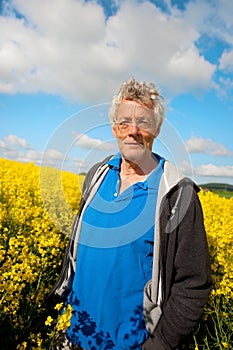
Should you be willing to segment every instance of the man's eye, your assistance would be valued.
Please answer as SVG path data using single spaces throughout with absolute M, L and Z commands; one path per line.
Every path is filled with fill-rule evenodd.
M 149 121 L 147 120 L 139 120 L 137 124 L 138 126 L 144 129 L 146 129 L 150 128 L 151 125 Z
M 123 120 L 119 122 L 119 125 L 122 126 L 129 126 L 131 124 L 130 121 L 126 120 Z
M 122 125 L 126 125 L 130 124 L 130 122 L 126 120 L 124 120 L 119 123 Z

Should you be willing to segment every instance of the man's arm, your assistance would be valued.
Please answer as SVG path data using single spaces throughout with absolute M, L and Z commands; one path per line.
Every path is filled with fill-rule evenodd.
M 210 263 L 207 241 L 203 221 L 203 217 L 201 205 L 199 199 L 195 190 L 192 190 L 192 197 L 186 213 L 175 232 L 168 233 L 171 235 L 176 235 L 176 239 L 177 244 L 173 267 L 171 286 L 168 297 L 164 304 L 163 313 L 154 334 L 142 347 L 143 350 L 161 350 L 176 349 L 183 335 L 189 334 L 194 326 L 200 318 L 204 306 L 207 301 L 211 286 Z M 188 187 L 184 189 L 181 201 L 180 213 L 187 203 L 187 196 L 191 195 Z M 167 253 L 169 255 L 169 245 Z M 171 241 L 172 236 L 168 238 Z

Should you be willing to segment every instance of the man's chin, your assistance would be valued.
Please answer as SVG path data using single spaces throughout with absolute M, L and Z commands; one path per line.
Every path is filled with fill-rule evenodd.
M 138 151 L 134 150 L 135 151 L 131 150 L 133 151 L 128 151 L 123 153 L 122 155 L 126 161 L 132 162 L 137 164 L 138 162 L 139 164 L 146 155 L 147 151 L 145 150 L 136 150 Z

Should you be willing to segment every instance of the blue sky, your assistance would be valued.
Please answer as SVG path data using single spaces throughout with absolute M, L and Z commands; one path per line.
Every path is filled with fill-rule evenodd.
M 9 0 L 0 2 L 0 157 L 38 164 L 54 166 L 76 172 L 86 171 L 93 163 L 117 150 L 108 122 L 107 111 L 111 97 L 116 93 L 121 83 L 132 76 L 139 80 L 152 81 L 158 85 L 166 101 L 166 119 L 161 133 L 155 143 L 154 150 L 175 162 L 187 175 L 192 177 L 197 183 L 222 182 L 233 184 L 233 143 L 232 139 L 233 117 L 233 2 L 229 0 L 189 0 L 130 1 L 30 0 Z

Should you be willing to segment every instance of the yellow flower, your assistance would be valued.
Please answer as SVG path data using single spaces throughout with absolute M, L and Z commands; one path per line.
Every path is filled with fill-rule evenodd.
M 222 342 L 222 344 L 224 348 L 228 348 L 228 343 L 226 342 Z
M 50 316 L 48 316 L 45 322 L 46 327 L 47 326 L 50 326 L 53 320 L 54 319 Z
M 68 304 L 66 308 L 65 308 L 63 313 L 59 316 L 58 321 L 57 329 L 58 331 L 67 329 L 70 325 L 70 321 L 72 314 L 72 308 L 70 304 Z
M 63 306 L 63 302 L 60 303 L 55 305 L 57 306 L 54 307 L 54 309 L 60 311 Z
M 21 344 L 17 345 L 17 348 L 15 349 L 19 350 L 23 350 L 27 348 L 27 342 L 25 341 Z
M 0 158 L 0 260 L 1 264 L 0 285 L 0 313 L 2 318 L 8 320 L 12 327 L 12 336 L 15 342 L 24 330 L 25 337 L 16 348 L 20 350 L 28 348 L 42 349 L 42 342 L 41 333 L 35 334 L 28 328 L 29 320 L 34 318 L 36 313 L 39 320 L 46 319 L 45 326 L 58 325 L 58 330 L 69 328 L 72 311 L 70 304 L 63 310 L 64 304 L 59 302 L 54 309 L 61 313 L 57 320 L 47 315 L 44 306 L 44 301 L 59 274 L 65 248 L 67 244 L 74 216 L 77 212 L 81 196 L 81 188 L 85 177 L 51 168 L 42 168 L 31 163 L 25 164 Z M 232 317 L 233 281 L 233 197 L 229 199 L 223 198 L 211 192 L 204 193 L 200 191 L 199 196 L 203 210 L 205 226 L 209 245 L 213 283 L 213 287 L 209 300 L 209 304 L 203 316 L 203 321 L 208 323 L 214 312 L 218 313 L 222 323 L 229 324 Z M 219 340 L 218 346 L 231 349 L 232 345 L 224 328 L 225 337 Z M 201 345 L 195 344 L 195 350 L 198 350 Z M 22 310 L 29 310 L 26 316 Z M 50 334 L 55 334 L 53 329 Z

